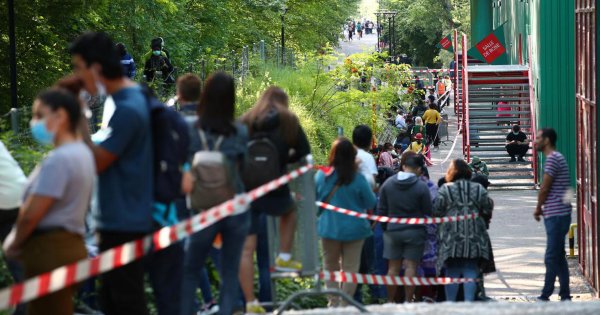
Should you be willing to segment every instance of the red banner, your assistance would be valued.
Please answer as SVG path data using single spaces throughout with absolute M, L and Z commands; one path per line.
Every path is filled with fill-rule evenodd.
M 501 56 L 506 50 L 505 48 L 498 38 L 494 33 L 490 34 L 476 45 L 477 50 L 481 53 L 487 63 L 491 64 L 494 60 Z

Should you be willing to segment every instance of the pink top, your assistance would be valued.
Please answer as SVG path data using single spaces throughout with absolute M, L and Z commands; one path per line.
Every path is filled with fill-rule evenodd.
M 393 159 L 392 155 L 388 152 L 383 152 L 380 154 L 379 161 L 379 166 L 393 168 Z
M 506 111 L 511 111 L 511 106 L 501 106 L 504 105 L 509 105 L 505 102 L 498 102 L 498 107 L 497 111 L 499 112 Z M 498 114 L 497 117 L 512 117 L 512 115 L 510 114 Z

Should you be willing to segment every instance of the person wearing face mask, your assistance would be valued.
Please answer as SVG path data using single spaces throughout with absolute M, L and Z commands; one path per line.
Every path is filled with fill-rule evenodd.
M 506 140 L 507 142 L 506 147 L 507 153 L 511 156 L 510 162 L 516 162 L 515 156 L 518 156 L 518 162 L 525 162 L 524 157 L 529 149 L 529 142 L 526 134 L 522 132 L 519 125 L 514 125 L 511 132 L 507 135 Z
M 17 258 L 22 261 L 26 279 L 85 258 L 87 254 L 83 238 L 85 227 L 84 221 L 91 197 L 95 173 L 94 157 L 91 151 L 78 134 L 81 111 L 79 103 L 68 91 L 54 88 L 38 94 L 33 106 L 33 117 L 31 123 L 31 132 L 34 139 L 41 144 L 55 147 L 33 172 L 28 179 L 16 225 L 4 243 L 5 255 L 10 258 Z M 69 315 L 73 314 L 73 304 L 72 299 L 75 288 L 69 287 L 32 301 L 27 307 L 27 314 L 46 314 Z
M 97 145 L 89 143 L 94 156 L 98 178 L 98 189 L 99 209 L 95 214 L 99 239 L 99 249 L 103 251 L 144 236 L 154 230 L 152 214 L 153 190 L 153 158 L 151 124 L 147 101 L 141 87 L 123 75 L 119 56 L 114 43 L 107 34 L 91 32 L 82 35 L 71 44 L 70 51 L 75 74 L 83 80 L 85 89 L 92 95 L 103 95 L 110 94 L 114 102 L 115 109 L 107 127 L 107 137 Z M 99 296 L 102 311 L 106 314 L 148 314 L 144 288 L 144 263 L 139 260 L 100 276 L 101 286 Z
M 144 70 L 144 74 L 146 81 L 153 82 L 158 72 L 162 73 L 162 78 L 165 83 L 175 83 L 175 82 L 172 76 L 174 69 L 166 53 L 162 51 L 162 41 L 159 39 L 154 39 L 151 43 L 151 50 L 150 54 L 144 55 L 145 65 Z
M 401 171 L 395 176 L 387 180 L 380 189 L 380 198 L 377 211 L 379 215 L 398 218 L 423 218 L 432 214 L 432 202 L 429 188 L 427 184 L 419 179 L 424 163 L 423 158 L 413 152 L 405 152 L 401 160 Z M 427 233 L 424 225 L 388 224 L 384 225 L 384 258 L 389 259 L 388 276 L 399 276 L 403 266 L 405 267 L 404 276 L 415 277 L 417 273 L 417 267 L 423 255 Z M 405 286 L 405 302 L 414 302 L 415 286 Z M 388 286 L 388 302 L 398 302 L 396 298 L 397 286 Z

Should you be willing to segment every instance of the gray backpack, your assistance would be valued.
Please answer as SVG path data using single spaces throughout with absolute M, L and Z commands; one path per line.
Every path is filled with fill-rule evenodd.
M 235 197 L 235 191 L 233 182 L 232 169 L 230 163 L 225 155 L 219 151 L 220 146 L 223 140 L 223 136 L 219 136 L 212 150 L 209 147 L 204 131 L 199 128 L 199 133 L 201 144 L 203 149 L 195 153 L 192 163 L 191 172 L 194 178 L 194 185 L 190 196 L 191 208 L 197 211 L 203 211 L 220 204 Z

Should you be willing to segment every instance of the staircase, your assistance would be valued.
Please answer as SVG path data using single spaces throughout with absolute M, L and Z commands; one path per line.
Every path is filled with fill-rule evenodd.
M 535 122 L 532 118 L 535 114 L 534 108 L 531 107 L 529 70 L 527 66 L 513 65 L 492 66 L 488 65 L 469 65 L 466 72 L 467 80 L 465 87 L 466 93 L 464 101 L 466 107 L 465 114 L 465 132 L 463 147 L 465 155 L 468 161 L 474 156 L 479 156 L 488 166 L 490 173 L 489 180 L 494 188 L 534 188 L 537 180 L 534 170 L 537 162 L 533 157 L 531 142 L 534 138 Z M 509 162 L 510 158 L 505 149 L 505 140 L 513 124 L 519 124 L 523 132 L 528 135 L 530 142 L 530 149 L 525 157 L 526 162 Z M 510 111 L 498 111 L 498 107 L 510 107 Z M 498 105 L 499 101 L 507 104 Z

